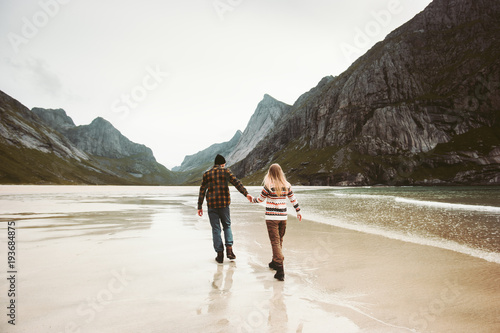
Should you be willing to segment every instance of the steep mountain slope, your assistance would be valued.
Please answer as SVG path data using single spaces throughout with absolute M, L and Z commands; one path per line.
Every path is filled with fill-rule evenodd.
M 79 149 L 89 154 L 109 158 L 119 158 L 142 155 L 142 159 L 146 161 L 156 162 L 151 149 L 143 145 L 132 142 L 124 136 L 110 123 L 106 120 L 100 117 L 96 118 L 88 125 L 76 126 L 70 117 L 67 116 L 64 110 L 60 109 L 52 109 L 34 108 L 32 111 L 46 124 L 62 134 L 66 137 Z
M 238 130 L 230 141 L 214 144 L 207 148 L 195 154 L 185 156 L 184 160 L 181 165 L 172 169 L 172 171 L 178 171 L 183 172 L 197 170 L 201 169 L 205 171 L 208 167 L 213 165 L 215 157 L 218 153 L 225 157 L 229 155 L 234 149 L 241 137 L 242 132 Z
M 46 125 L 59 132 L 64 133 L 71 129 L 76 127 L 71 117 L 69 117 L 63 109 L 47 109 L 34 107 L 31 111 L 39 117 Z
M 31 111 L 20 103 L 4 93 L 0 91 L 0 154 L 1 158 L 0 169 L 0 183 L 7 184 L 132 184 L 136 185 L 151 184 L 161 184 L 165 185 L 174 183 L 174 179 L 170 171 L 155 161 L 150 149 L 142 145 L 134 144 L 124 137 L 108 122 L 102 119 L 97 119 L 90 125 L 77 127 L 63 110 L 47 110 L 38 108 Z
M 222 154 L 226 159 L 228 167 L 242 159 L 274 128 L 287 113 L 290 110 L 291 106 L 277 100 L 267 94 L 265 94 L 262 100 L 259 102 L 255 111 L 248 123 L 243 133 L 239 130 L 230 141 L 213 145 L 195 154 L 186 156 L 181 165 L 172 169 L 176 174 L 177 181 L 186 184 L 198 184 L 201 179 L 203 172 L 213 165 L 214 159 L 217 154 Z
M 238 130 L 230 141 L 214 144 L 207 148 L 193 155 L 187 155 L 181 165 L 173 168 L 175 175 L 176 182 L 180 184 L 191 185 L 198 185 L 201 181 L 203 173 L 212 166 L 213 166 L 215 157 L 218 153 L 225 157 L 229 155 L 234 149 L 241 137 L 242 132 Z
M 232 165 L 246 157 L 264 137 L 272 131 L 276 125 L 282 118 L 290 110 L 291 106 L 275 99 L 267 94 L 265 94 L 263 100 L 258 105 L 239 141 L 227 158 L 228 165 Z
M 347 71 L 335 78 L 325 77 L 317 86 L 301 96 L 294 104 L 287 117 L 247 157 L 232 168 L 240 177 L 254 174 L 255 180 L 259 179 L 271 161 L 281 163 L 293 181 L 308 184 L 340 185 L 353 184 L 434 184 L 439 183 L 462 184 L 500 184 L 500 84 L 500 2 L 495 0 L 435 0 L 424 11 L 389 35 L 350 66 Z

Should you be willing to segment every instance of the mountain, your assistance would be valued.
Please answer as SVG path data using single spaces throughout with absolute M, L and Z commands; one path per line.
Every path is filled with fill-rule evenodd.
M 53 109 L 33 108 L 32 112 L 36 114 L 47 125 L 60 132 L 72 142 L 76 147 L 85 152 L 93 155 L 110 158 L 121 158 L 134 156 L 137 160 L 139 155 L 141 159 L 145 161 L 156 162 L 152 150 L 144 145 L 132 142 L 124 136 L 108 121 L 100 117 L 96 118 L 88 125 L 76 126 L 70 117 L 67 116 L 65 111 L 61 109 Z
M 139 160 L 151 162 L 157 162 L 151 149 L 141 144 L 134 143 L 124 136 L 108 121 L 99 117 L 90 122 L 92 124 L 75 127 L 67 131 L 65 134 L 71 142 L 80 149 L 93 155 L 111 158 L 116 158 L 133 157 Z
M 233 172 L 250 182 L 259 183 L 269 163 L 280 163 L 290 179 L 296 183 L 319 185 L 492 184 L 500 184 L 500 84 L 500 2 L 496 0 L 435 0 L 424 10 L 373 47 L 338 77 L 324 77 L 318 85 L 299 97 L 283 119 L 244 159 L 232 166 Z
M 35 108 L 31 111 L 15 99 L 0 91 L 0 153 L 2 160 L 0 167 L 0 184 L 95 184 L 166 185 L 175 183 L 173 173 L 157 162 L 149 148 L 132 142 L 125 137 L 107 121 L 101 118 L 95 119 L 90 125 L 76 126 L 63 109 L 47 109 Z
M 263 100 L 258 105 L 242 135 L 237 144 L 231 152 L 226 158 L 228 165 L 232 165 L 246 157 L 264 137 L 272 131 L 275 126 L 282 118 L 290 110 L 291 106 L 275 99 L 267 94 L 265 94 Z
M 172 171 L 176 172 L 177 181 L 184 184 L 198 184 L 201 179 L 203 172 L 213 165 L 215 156 L 221 153 L 226 159 L 228 167 L 243 159 L 267 134 L 273 130 L 283 116 L 290 110 L 291 106 L 277 100 L 266 93 L 263 98 L 258 104 L 243 133 L 239 129 L 230 141 L 213 145 L 195 154 L 186 156 L 181 165 L 173 168 Z
M 195 154 L 186 156 L 182 162 L 181 166 L 177 166 L 171 169 L 175 172 L 176 182 L 180 184 L 189 185 L 199 185 L 203 174 L 206 170 L 213 166 L 215 157 L 218 153 L 225 157 L 229 155 L 238 142 L 242 134 L 242 132 L 238 130 L 230 141 L 214 144 L 207 148 Z
M 34 107 L 31 111 L 37 115 L 46 125 L 61 133 L 65 132 L 72 128 L 76 127 L 71 117 L 67 116 L 66 112 L 62 109 L 46 109 Z
M 233 150 L 241 137 L 242 133 L 239 129 L 230 141 L 227 142 L 214 144 L 207 148 L 195 154 L 191 155 L 187 155 L 184 159 L 181 165 L 176 167 L 172 168 L 172 171 L 182 172 L 189 171 L 202 168 L 201 169 L 205 170 L 209 167 L 213 165 L 215 157 L 218 153 L 225 157 L 229 155 Z

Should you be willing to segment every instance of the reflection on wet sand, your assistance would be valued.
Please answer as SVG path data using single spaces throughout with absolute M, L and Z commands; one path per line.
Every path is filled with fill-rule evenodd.
M 273 292 L 272 297 L 269 302 L 269 308 L 268 325 L 270 329 L 270 332 L 288 332 L 288 315 L 283 293 L 285 284 L 277 281 L 273 283 Z
M 229 328 L 230 321 L 227 317 L 227 311 L 231 298 L 231 288 L 233 284 L 233 275 L 235 270 L 236 264 L 233 260 L 227 265 L 216 265 L 217 267 L 213 277 L 212 284 L 208 297 L 208 313 L 212 314 L 215 317 L 210 328 L 215 330 L 225 329 Z
M 155 212 L 141 211 L 126 211 L 124 212 L 77 213 L 59 217 L 57 219 L 49 218 L 23 219 L 20 223 L 20 227 L 24 229 L 39 229 L 43 232 L 38 235 L 41 237 L 30 241 L 36 241 L 49 240 L 72 237 L 81 237 L 109 235 L 109 239 L 122 238 L 115 235 L 123 232 L 128 233 L 135 230 L 145 230 L 152 227 Z

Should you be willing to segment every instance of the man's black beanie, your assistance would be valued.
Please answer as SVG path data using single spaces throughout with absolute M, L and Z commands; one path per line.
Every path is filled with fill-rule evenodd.
M 222 155 L 218 154 L 215 158 L 215 160 L 214 164 L 217 165 L 221 165 L 226 163 L 226 161 L 224 157 Z

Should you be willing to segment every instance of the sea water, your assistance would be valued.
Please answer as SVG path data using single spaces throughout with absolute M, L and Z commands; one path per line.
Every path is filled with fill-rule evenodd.
M 500 186 L 472 187 L 309 187 L 293 186 L 300 204 L 304 218 L 308 220 L 409 242 L 438 247 L 467 254 L 500 264 Z M 16 220 L 51 221 L 50 224 L 57 223 L 57 217 L 87 212 L 123 212 L 129 210 L 146 210 L 152 214 L 165 208 L 165 204 L 178 204 L 191 206 L 195 215 L 198 192 L 198 187 L 87 186 L 0 186 L 0 221 Z M 242 208 L 246 201 L 232 186 L 234 209 Z M 259 193 L 260 187 L 248 187 L 253 196 Z M 289 213 L 293 215 L 293 210 L 289 205 Z
M 491 187 L 360 187 L 296 188 L 297 196 L 307 218 L 340 227 L 383 236 L 404 241 L 443 248 L 463 253 L 500 264 L 500 187 Z

